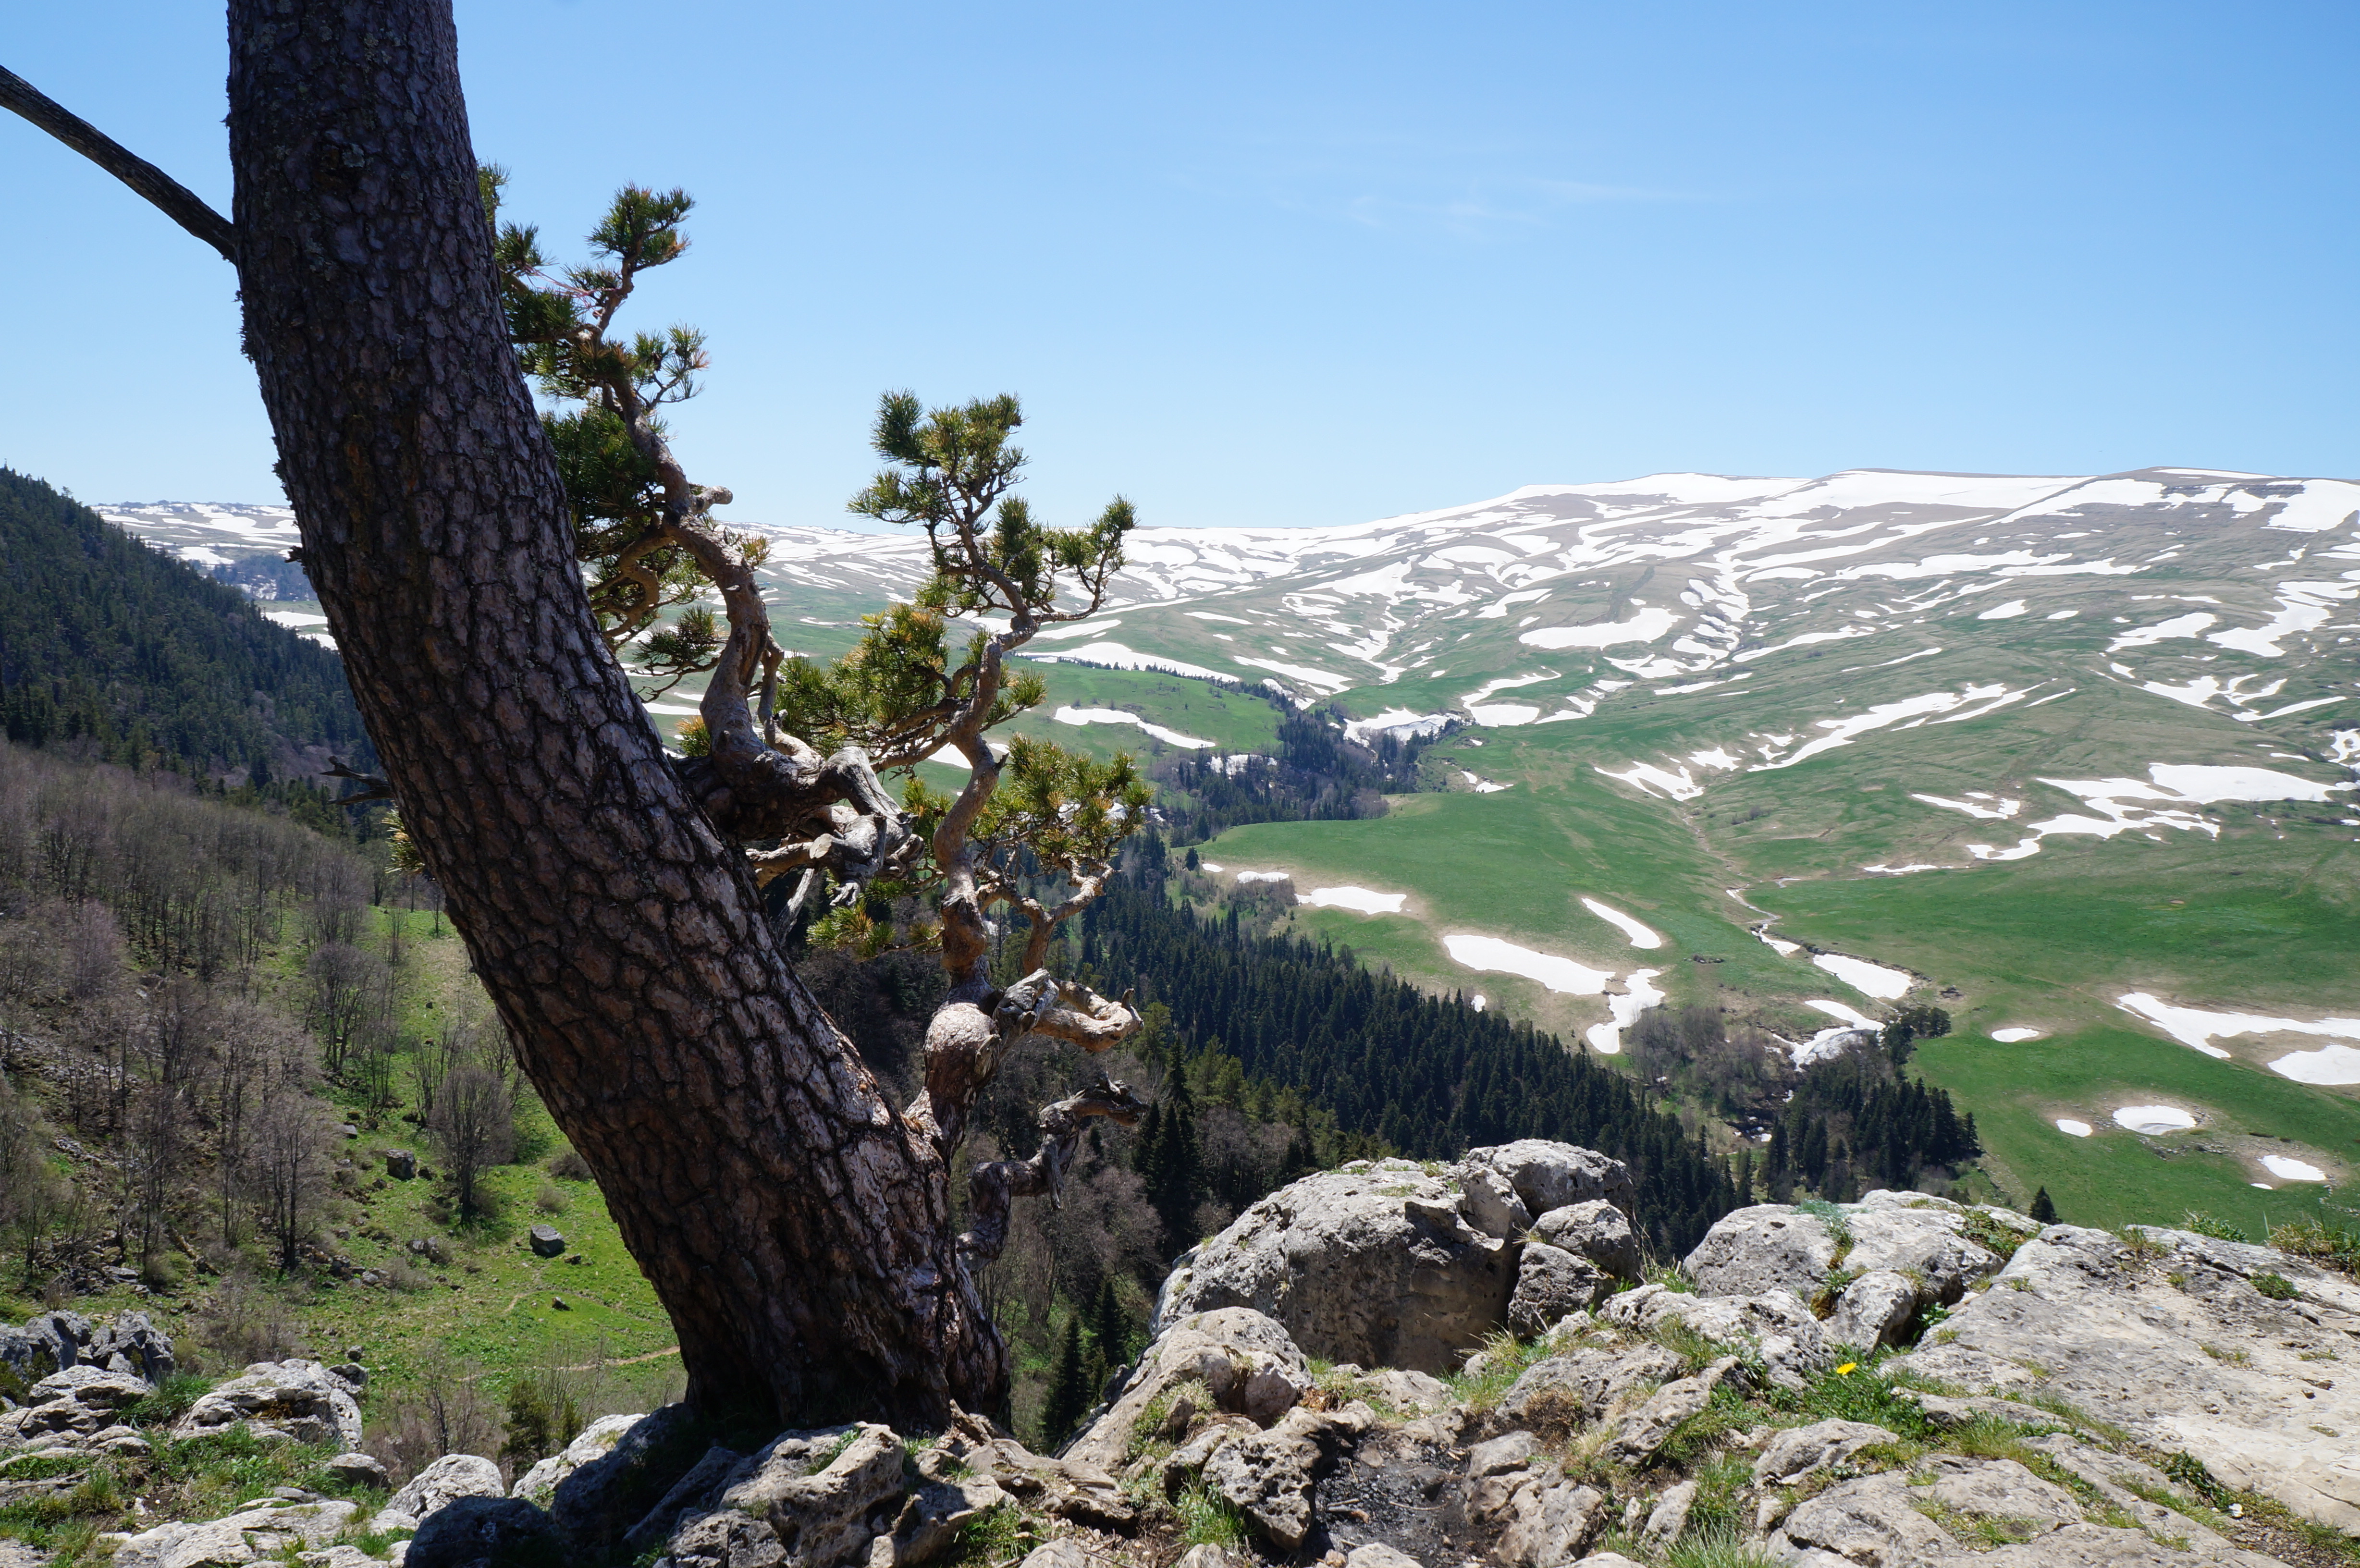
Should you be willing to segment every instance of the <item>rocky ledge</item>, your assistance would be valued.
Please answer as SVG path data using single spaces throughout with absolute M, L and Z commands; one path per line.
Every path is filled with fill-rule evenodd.
M 1369 1161 L 1308 1178 L 1264 1199 L 1182 1260 L 1163 1290 L 1152 1343 L 1059 1455 L 1034 1454 L 979 1418 L 912 1437 L 867 1423 L 787 1432 L 749 1450 L 709 1441 L 681 1407 L 603 1420 L 507 1488 L 488 1459 L 447 1455 L 372 1510 L 305 1496 L 257 1500 L 229 1518 L 104 1541 L 120 1567 L 208 1568 L 279 1557 L 330 1568 L 621 1563 L 690 1568 L 907 1568 L 932 1561 L 1031 1568 L 1247 1568 L 1252 1560 L 1349 1568 L 1635 1568 L 1796 1564 L 1809 1568 L 2319 1565 L 2360 1562 L 2360 1285 L 2279 1252 L 2158 1227 L 2094 1232 L 1913 1193 L 1873 1192 L 1855 1204 L 1759 1205 L 1725 1217 L 1677 1268 L 1645 1269 L 1629 1222 L 1630 1174 L 1594 1151 L 1529 1141 L 1475 1152 L 1453 1166 Z M 345 1440 L 338 1367 L 262 1365 L 187 1411 L 182 1425 L 271 1424 L 324 1444 Z M 73 1367 L 49 1375 L 16 1425 L 51 1407 L 88 1412 L 41 1420 L 94 1442 L 123 1372 Z M 374 1461 L 341 1454 L 358 1485 Z

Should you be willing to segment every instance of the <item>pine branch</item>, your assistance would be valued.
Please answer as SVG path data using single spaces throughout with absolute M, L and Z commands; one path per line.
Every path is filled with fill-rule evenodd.
M 159 169 L 134 154 L 52 100 L 15 73 L 0 66 L 0 106 L 11 110 L 111 173 L 194 236 L 211 245 L 234 266 L 236 262 L 235 234 L 230 222 Z

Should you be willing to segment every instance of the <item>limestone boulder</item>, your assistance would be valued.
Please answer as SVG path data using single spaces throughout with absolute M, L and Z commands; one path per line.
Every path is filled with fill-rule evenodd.
M 259 1434 L 274 1434 L 307 1444 L 333 1443 L 349 1450 L 360 1446 L 363 1420 L 349 1388 L 317 1361 L 288 1360 L 254 1364 L 197 1399 L 174 1427 L 173 1437 L 183 1439 L 211 1434 L 244 1423 Z
M 1844 1289 L 1824 1327 L 1827 1337 L 1838 1345 L 1871 1351 L 1882 1345 L 1897 1344 L 1918 1311 L 1920 1294 L 1917 1285 L 1909 1277 L 1886 1269 L 1865 1273 Z
M 1166 1282 L 1153 1329 L 1156 1334 L 1194 1314 L 1228 1307 L 1249 1307 L 1280 1323 L 1305 1352 L 1328 1360 L 1437 1373 L 1453 1370 L 1460 1357 L 1502 1326 L 1517 1279 L 1514 1244 L 1469 1225 L 1454 1181 L 1404 1160 L 1362 1161 L 1300 1180 L 1252 1204 L 1226 1229 L 1185 1256 Z M 1512 1162 L 1502 1174 L 1513 1182 L 1527 1166 Z
M 1864 1448 L 1896 1442 L 1896 1434 L 1880 1425 L 1841 1420 L 1829 1420 L 1775 1432 L 1753 1465 L 1753 1478 L 1757 1486 L 1792 1486 L 1819 1470 L 1844 1464 Z
M 1463 1186 L 1486 1172 L 1504 1181 L 1530 1216 L 1537 1217 L 1569 1205 L 1602 1200 L 1628 1213 L 1635 1204 L 1636 1188 L 1626 1164 L 1593 1150 L 1549 1140 L 1526 1139 L 1468 1151 L 1456 1170 Z
M 1507 1328 L 1521 1338 L 1531 1338 L 1541 1334 L 1572 1313 L 1586 1311 L 1612 1291 L 1615 1280 L 1590 1259 L 1555 1246 L 1536 1242 L 1524 1245 L 1518 1264 L 1517 1281 L 1507 1309 Z
M 250 1504 L 235 1513 L 211 1520 L 166 1523 L 117 1541 L 112 1568 L 232 1568 L 278 1559 L 306 1547 L 323 1547 L 352 1524 L 358 1508 L 349 1501 L 286 1502 L 274 1498 Z
M 1628 1215 L 1612 1203 L 1601 1199 L 1561 1206 L 1539 1216 L 1532 1229 L 1544 1242 L 1581 1257 L 1616 1279 L 1635 1281 L 1642 1276 L 1642 1251 Z
M 784 1433 L 742 1462 L 722 1491 L 717 1510 L 743 1516 L 767 1526 L 788 1559 L 803 1568 L 830 1568 L 865 1555 L 881 1523 L 890 1529 L 903 1491 L 904 1444 L 888 1427 L 862 1422 L 855 1426 Z
M 1561 1437 L 1579 1426 L 1604 1416 L 1634 1395 L 1677 1377 L 1686 1365 L 1679 1356 L 1661 1345 L 1646 1344 L 1624 1349 L 1587 1346 L 1535 1362 L 1524 1370 L 1501 1399 L 1490 1421 L 1492 1430 Z
M 1906 1472 L 1887 1472 L 1842 1483 L 1798 1505 L 1766 1543 L 1772 1561 L 1808 1568 L 2273 1568 L 2276 1560 L 2241 1550 L 2185 1516 L 2147 1503 L 2107 1513 L 2116 1522 L 2126 1512 L 2137 1527 L 2091 1521 L 2074 1496 L 2014 1462 L 1935 1454 Z
M 557 1485 L 585 1465 L 607 1455 L 625 1434 L 646 1417 L 639 1414 L 617 1414 L 600 1418 L 589 1425 L 558 1454 L 542 1458 L 519 1476 L 508 1494 L 528 1501 L 544 1509 L 551 1508 Z
M 2270 1248 L 2148 1227 L 2139 1252 L 2107 1232 L 2056 1225 L 2021 1247 L 1988 1289 L 1954 1308 L 1939 1338 L 1885 1364 L 1962 1387 L 1969 1394 L 2025 1399 L 2046 1394 L 2129 1432 L 2151 1449 L 2191 1454 L 2226 1485 L 2265 1492 L 2315 1523 L 2360 1535 L 2360 1466 L 2353 1464 L 2354 1433 L 2360 1431 L 2360 1379 L 2341 1373 L 2360 1340 L 2360 1285 Z M 2267 1275 L 2272 1290 L 2292 1292 L 2281 1301 L 2256 1287 Z
M 431 1464 L 392 1495 L 376 1517 L 374 1527 L 381 1530 L 403 1528 L 416 1530 L 440 1511 L 463 1497 L 503 1497 L 507 1491 L 497 1465 L 489 1459 L 469 1454 L 447 1454 Z
M 1753 1296 L 1775 1291 L 1806 1296 L 1815 1291 L 1837 1263 L 1838 1240 L 1818 1216 L 1789 1205 L 1762 1204 L 1737 1210 L 1719 1219 L 1681 1263 L 1681 1270 L 1702 1296 Z
M 546 1512 L 525 1500 L 496 1494 L 456 1497 L 427 1518 L 409 1545 L 402 1568 L 556 1568 L 566 1561 L 555 1525 Z
M 1250 1389 L 1261 1396 L 1257 1402 L 1266 1409 L 1277 1403 L 1273 1382 L 1295 1388 L 1309 1385 L 1308 1360 L 1283 1325 L 1257 1310 L 1242 1307 L 1223 1307 L 1174 1320 L 1149 1347 L 1105 1413 L 1065 1448 L 1064 1456 L 1070 1463 L 1109 1471 L 1120 1468 L 1149 1433 L 1140 1430 L 1154 1410 L 1162 1409 L 1175 1438 L 1185 1433 L 1190 1412 L 1175 1405 L 1202 1404 L 1202 1414 L 1217 1410 L 1246 1414 Z
M 1776 1290 L 1752 1296 L 1710 1296 L 1676 1292 L 1660 1284 L 1650 1284 L 1612 1297 L 1599 1310 L 1601 1319 L 1646 1334 L 1674 1322 L 1705 1340 L 1733 1347 L 1751 1346 L 1759 1353 L 1773 1384 L 1798 1389 L 1813 1376 L 1833 1366 L 1832 1347 L 1818 1320 L 1796 1295 Z

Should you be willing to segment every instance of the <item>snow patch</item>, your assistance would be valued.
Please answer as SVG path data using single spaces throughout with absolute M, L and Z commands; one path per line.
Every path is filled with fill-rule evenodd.
M 2158 1136 L 2194 1127 L 2198 1119 L 2186 1110 L 2168 1105 L 2131 1105 L 2118 1108 L 2113 1114 L 2114 1122 L 2125 1128 L 2148 1136 Z
M 1628 977 L 1626 994 L 1608 997 L 1611 1021 L 1589 1027 L 1584 1037 L 1592 1049 L 1606 1056 L 1622 1053 L 1622 1031 L 1634 1022 L 1641 1012 L 1664 1002 L 1666 994 L 1650 984 L 1661 971 L 1639 968 Z
M 1606 984 L 1614 977 L 1612 972 L 1594 970 L 1571 960 L 1530 950 L 1496 938 L 1468 934 L 1448 934 L 1442 940 L 1453 961 L 1476 971 L 1500 972 L 1535 979 L 1551 991 L 1592 996 L 1602 993 Z
M 2263 1156 L 2259 1162 L 2275 1176 L 2285 1181 L 2321 1182 L 2327 1181 L 2326 1172 L 2315 1166 L 2304 1161 L 2283 1156 Z
M 1864 994 L 1885 1000 L 1896 999 L 1906 994 L 1913 982 L 1911 975 L 1855 958 L 1833 953 L 1814 953 L 1812 961 L 1815 965 L 1833 975 Z
M 2058 1118 L 2054 1124 L 2059 1130 L 2070 1136 L 2085 1138 L 2092 1136 L 2093 1129 L 2090 1124 L 2076 1119 Z
M 1326 908 L 1340 908 L 1369 915 L 1402 912 L 1406 895 L 1381 893 L 1357 886 L 1348 885 L 1343 887 L 1316 888 L 1308 894 L 1298 897 L 1298 903 Z
M 2005 1043 L 2015 1043 L 2041 1038 L 2042 1030 L 2020 1027 L 2011 1027 L 1986 1031 L 1987 1038 Z
M 1591 626 L 1541 627 L 1523 633 L 1518 639 L 1525 645 L 1550 650 L 1576 648 L 1598 648 L 1623 643 L 1654 641 L 1677 624 L 1681 617 L 1662 607 L 1647 607 L 1629 620 Z
M 1582 904 L 1592 914 L 1622 931 L 1633 947 L 1646 950 L 1660 948 L 1664 942 L 1659 933 L 1637 920 L 1593 898 L 1585 896 L 1581 899 Z
M 1065 705 L 1057 709 L 1051 717 L 1056 722 L 1076 727 L 1095 724 L 1127 724 L 1136 726 L 1153 737 L 1185 749 L 1207 749 L 1218 744 L 1211 740 L 1193 736 L 1148 722 L 1139 715 L 1126 711 L 1108 708 L 1080 708 Z

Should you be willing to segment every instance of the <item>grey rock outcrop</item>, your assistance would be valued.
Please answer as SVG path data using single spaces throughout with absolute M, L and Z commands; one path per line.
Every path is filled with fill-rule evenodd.
M 2019 1248 L 1991 1288 L 1954 1309 L 1939 1338 L 1887 1365 L 2001 1397 L 2048 1394 L 2127 1431 L 2158 1450 L 2188 1452 L 2224 1483 L 2272 1495 L 2301 1516 L 2349 1533 L 2360 1533 L 2360 1472 L 2351 1434 L 2360 1431 L 2360 1380 L 2341 1374 L 2330 1356 L 2351 1356 L 2360 1335 L 2360 1285 L 2268 1249 L 2164 1229 L 2145 1229 L 2155 1254 L 2142 1258 L 2110 1233 L 2058 1225 Z M 2286 1279 L 2295 1295 L 2277 1301 L 2256 1290 L 2253 1280 L 2267 1273 Z
M 1827 1337 L 1836 1344 L 1871 1351 L 1883 1345 L 1896 1344 L 1918 1311 L 1919 1293 L 1916 1281 L 1900 1273 L 1881 1269 L 1862 1275 L 1844 1289 L 1824 1327 Z
M 568 1245 L 564 1236 L 552 1226 L 543 1222 L 531 1226 L 529 1234 L 530 1248 L 535 1255 L 544 1258 L 553 1258 L 564 1254 Z
M 1710 1296 L 1677 1293 L 1660 1284 L 1649 1284 L 1613 1297 L 1599 1311 L 1601 1319 L 1644 1333 L 1654 1333 L 1668 1323 L 1677 1323 L 1704 1340 L 1728 1345 L 1756 1345 L 1772 1382 L 1799 1389 L 1811 1376 L 1834 1365 L 1830 1347 L 1821 1325 L 1797 1297 L 1777 1289 L 1750 1296 Z
M 546 1509 L 552 1505 L 556 1486 L 583 1466 L 609 1454 L 625 1434 L 645 1418 L 638 1413 L 604 1416 L 589 1425 L 558 1454 L 541 1459 L 519 1476 L 508 1493 Z
M 1703 1295 L 1754 1295 L 1780 1290 L 1810 1299 L 1838 1267 L 1855 1274 L 1891 1273 L 1910 1279 L 1917 1289 L 1914 1306 L 1955 1302 L 1972 1281 L 1997 1270 L 2001 1258 L 1966 1235 L 1971 1215 L 1983 1225 L 2006 1230 L 2030 1225 L 2021 1215 L 1995 1208 L 1973 1209 L 1926 1194 L 1879 1190 L 1849 1205 L 1754 1205 L 1722 1217 L 1681 1263 L 1682 1271 Z
M 1504 1181 L 1530 1215 L 1537 1217 L 1566 1206 L 1603 1200 L 1629 1213 L 1635 1203 L 1636 1188 L 1627 1166 L 1621 1161 L 1593 1150 L 1549 1140 L 1525 1139 L 1469 1151 L 1457 1169 L 1463 1181 L 1477 1172 L 1491 1172 Z
M 1938 1454 L 1910 1472 L 1887 1472 L 1843 1483 L 1798 1505 L 1768 1543 L 1772 1560 L 1805 1568 L 2267 1568 L 2276 1561 L 2237 1548 L 2194 1521 L 2155 1504 L 2123 1510 L 2136 1526 L 2091 1521 L 2073 1495 L 2009 1460 L 1981 1460 Z
M 1651 1461 L 1681 1424 L 1705 1410 L 1720 1383 L 1736 1369 L 1738 1363 L 1734 1356 L 1720 1359 L 1695 1376 L 1666 1383 L 1639 1408 L 1623 1418 L 1607 1447 L 1608 1455 L 1622 1465 L 1636 1467 Z
M 1866 1447 L 1895 1443 L 1896 1434 L 1885 1428 L 1869 1423 L 1832 1419 L 1776 1432 L 1754 1464 L 1751 1473 L 1756 1485 L 1790 1486 L 1819 1470 L 1844 1464 Z
M 294 1548 L 323 1546 L 354 1522 L 357 1506 L 344 1500 L 293 1503 L 273 1498 L 252 1503 L 231 1515 L 210 1520 L 166 1523 L 136 1534 L 114 1539 L 113 1568 L 228 1568 L 232 1565 L 269 1561 Z
M 306 1443 L 336 1443 L 346 1449 L 358 1448 L 362 1435 L 362 1418 L 350 1388 L 317 1361 L 290 1360 L 254 1364 L 200 1398 L 173 1428 L 176 1440 L 206 1435 L 244 1422 L 259 1435 L 274 1435 Z
M 519 1498 L 480 1494 L 453 1497 L 428 1517 L 409 1544 L 402 1568 L 508 1568 L 511 1564 L 544 1563 L 552 1565 L 564 1561 L 556 1528 L 545 1511 Z
M 795 1564 L 799 1568 L 833 1568 L 868 1554 L 873 1541 L 891 1529 L 903 1491 L 904 1445 L 890 1429 L 867 1424 L 783 1433 L 741 1462 L 725 1481 L 712 1508 L 687 1516 L 672 1538 L 666 1552 L 679 1568 L 738 1568 L 738 1564 Z
M 469 1454 L 448 1454 L 433 1462 L 391 1496 L 372 1522 L 380 1530 L 408 1528 L 414 1530 L 453 1503 L 465 1497 L 502 1497 L 508 1493 L 497 1465 L 490 1460 Z
M 1545 1358 L 1527 1367 L 1502 1398 L 1491 1419 L 1493 1429 L 1562 1436 L 1581 1424 L 1601 1418 L 1633 1392 L 1677 1378 L 1685 1367 L 1681 1357 L 1659 1345 L 1649 1344 L 1624 1348 L 1581 1347 L 1565 1355 Z
M 20 1327 L 0 1327 L 0 1396 L 22 1399 L 26 1390 L 52 1374 L 82 1367 L 132 1376 L 150 1385 L 159 1385 L 177 1370 L 170 1340 L 142 1312 L 129 1311 L 100 1324 L 70 1311 L 38 1313 Z
M 1166 1283 L 1152 1333 L 1193 1314 L 1224 1307 L 1250 1307 L 1279 1323 L 1306 1353 L 1335 1361 L 1443 1373 L 1502 1323 L 1517 1276 L 1513 1245 L 1467 1224 L 1454 1182 L 1404 1160 L 1359 1162 L 1297 1181 L 1251 1204 L 1230 1226 L 1185 1255 Z
M 1719 1220 L 1683 1261 L 1680 1269 L 1702 1295 L 1746 1296 L 1775 1291 L 1805 1296 L 1816 1290 L 1837 1262 L 1839 1242 L 1817 1216 L 1787 1205 L 1767 1204 L 1737 1210 Z
M 1573 1312 L 1587 1311 L 1613 1290 L 1615 1280 L 1589 1259 L 1552 1245 L 1528 1242 L 1522 1249 L 1515 1287 L 1507 1307 L 1507 1328 L 1520 1337 L 1536 1337 Z
M 347 1485 L 388 1488 L 390 1485 L 389 1474 L 382 1462 L 364 1452 L 349 1451 L 332 1456 L 322 1468 L 335 1480 Z
M 1533 1231 L 1543 1242 L 1581 1257 L 1616 1279 L 1636 1281 L 1642 1275 L 1642 1256 L 1638 1240 L 1626 1213 L 1609 1201 L 1596 1200 L 1562 1206 L 1546 1213 L 1534 1223 Z
M 1190 1384 L 1202 1385 L 1212 1408 L 1244 1415 L 1248 1388 L 1274 1372 L 1295 1386 L 1309 1382 L 1306 1358 L 1283 1326 L 1266 1315 L 1249 1308 L 1227 1307 L 1192 1315 L 1175 1323 L 1150 1346 L 1107 1412 L 1066 1447 L 1065 1456 L 1076 1463 L 1108 1470 L 1122 1465 L 1140 1434 L 1136 1429 L 1154 1405 L 1189 1398 L 1183 1390 Z M 1166 1410 L 1184 1428 L 1188 1417 L 1185 1410 Z

